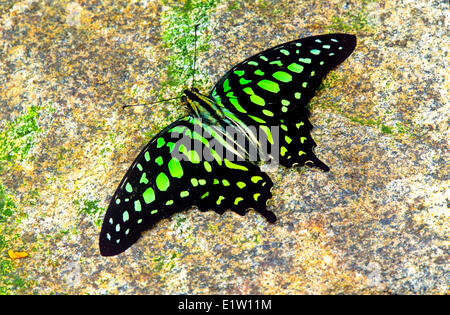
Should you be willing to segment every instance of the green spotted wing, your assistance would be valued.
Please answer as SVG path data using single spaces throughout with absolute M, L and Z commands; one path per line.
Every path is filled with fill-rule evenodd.
M 303 165 L 308 163 L 328 171 L 327 166 L 317 158 L 313 152 L 315 144 L 310 134 L 312 126 L 308 119 L 310 113 L 306 107 L 325 74 L 348 57 L 356 45 L 355 36 L 343 34 L 331 34 L 305 38 L 280 45 L 251 57 L 232 68 L 214 87 L 208 96 L 200 94 L 197 90 L 185 91 L 187 104 L 191 109 L 190 115 L 175 122 L 167 127 L 151 140 L 137 157 L 123 178 L 112 198 L 104 218 L 99 241 L 101 255 L 107 256 L 116 255 L 124 251 L 137 241 L 142 233 L 163 219 L 194 206 L 203 211 L 212 210 L 220 214 L 229 209 L 243 216 L 250 207 L 262 215 L 270 222 L 275 222 L 276 218 L 272 212 L 267 210 L 266 203 L 271 197 L 272 181 L 249 156 L 250 146 L 242 145 L 244 155 L 234 149 L 234 145 L 240 146 L 238 141 L 224 141 L 224 138 L 233 139 L 227 127 L 233 127 L 250 142 L 259 142 L 250 131 L 255 125 L 279 151 L 278 163 L 288 167 L 296 164 Z M 278 128 L 277 144 L 272 134 L 273 126 Z
M 143 231 L 148 229 L 161 220 L 195 205 L 201 211 L 213 210 L 220 214 L 229 209 L 241 215 L 245 215 L 247 208 L 254 208 L 271 222 L 276 220 L 275 215 L 266 209 L 266 201 L 272 197 L 270 189 L 273 185 L 269 177 L 254 164 L 246 161 L 237 161 L 233 158 L 227 159 L 226 154 L 217 155 L 219 143 L 212 144 L 209 126 L 204 126 L 200 119 L 189 116 L 173 123 L 152 139 L 137 157 L 119 185 L 111 200 L 104 219 L 100 235 L 100 251 L 103 256 L 111 256 L 121 253 L 137 241 Z
M 330 169 L 314 155 L 313 149 L 316 145 L 310 134 L 312 126 L 308 119 L 310 114 L 307 105 L 326 74 L 349 56 L 355 48 L 356 42 L 356 36 L 345 34 L 329 34 L 304 38 L 279 45 L 255 55 L 238 64 L 226 73 L 210 92 L 210 96 L 222 107 L 247 125 L 254 125 L 262 127 L 279 126 L 279 164 L 289 167 L 295 164 L 301 165 L 310 164 L 326 171 Z

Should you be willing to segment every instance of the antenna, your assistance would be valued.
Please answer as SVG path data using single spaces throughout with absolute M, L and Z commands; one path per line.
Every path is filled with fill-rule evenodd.
M 147 106 L 155 104 L 160 103 L 167 101 L 178 99 L 182 98 L 184 96 L 180 96 L 178 97 L 177 97 L 161 100 L 153 102 L 146 104 L 138 104 L 124 105 L 123 104 L 122 109 L 124 109 L 128 107 L 143 106 Z
M 197 49 L 197 29 L 200 24 L 196 24 L 194 27 L 194 54 L 193 67 L 193 71 L 192 78 L 193 76 L 192 84 L 192 88 L 195 84 L 195 77 L 196 67 Z

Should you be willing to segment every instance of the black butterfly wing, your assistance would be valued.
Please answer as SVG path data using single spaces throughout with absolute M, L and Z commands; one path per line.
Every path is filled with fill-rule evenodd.
M 202 121 L 189 116 L 175 122 L 166 128 L 151 140 L 133 162 L 113 196 L 104 218 L 99 241 L 100 251 L 103 256 L 116 255 L 124 251 L 138 240 L 142 232 L 150 228 L 159 221 L 176 213 L 196 206 L 202 211 L 213 210 L 220 214 L 229 209 L 243 216 L 248 208 L 253 208 L 273 223 L 276 219 L 273 213 L 266 210 L 266 201 L 272 197 L 270 189 L 273 185 L 269 177 L 255 165 L 245 161 L 236 161 L 234 157 L 227 160 L 227 151 L 208 133 L 212 128 L 203 125 Z
M 279 126 L 279 164 L 289 167 L 296 163 L 302 166 L 308 162 L 326 171 L 330 169 L 314 155 L 313 149 L 316 145 L 310 134 L 312 126 L 308 119 L 310 114 L 307 105 L 326 74 L 349 56 L 356 46 L 356 37 L 348 34 L 329 34 L 304 38 L 279 45 L 255 55 L 238 64 L 225 74 L 212 90 L 209 95 L 221 106 L 225 108 L 224 112 L 230 111 L 246 124 L 267 128 L 273 126 Z

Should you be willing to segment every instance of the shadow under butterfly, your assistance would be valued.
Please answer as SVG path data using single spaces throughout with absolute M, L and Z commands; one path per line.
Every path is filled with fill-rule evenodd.
M 272 223 L 276 221 L 276 215 L 267 209 L 266 202 L 272 197 L 271 188 L 273 184 L 268 175 L 260 169 L 254 158 L 256 151 L 257 156 L 267 157 L 260 139 L 261 133 L 276 152 L 271 151 L 271 158 L 276 155 L 276 162 L 286 167 L 309 165 L 326 171 L 330 168 L 317 158 L 312 150 L 316 145 L 310 134 L 313 127 L 308 119 L 310 114 L 307 105 L 326 74 L 346 59 L 353 51 L 356 45 L 356 37 L 348 34 L 329 34 L 303 38 L 279 45 L 259 53 L 236 65 L 224 75 L 207 96 L 194 89 L 184 91 L 183 101 L 191 109 L 189 114 L 166 127 L 148 143 L 129 168 L 113 196 L 105 215 L 99 238 L 100 254 L 106 257 L 120 254 L 136 242 L 143 231 L 149 229 L 162 219 L 195 206 L 201 211 L 212 210 L 222 215 L 227 209 L 244 216 L 248 209 L 254 209 Z M 244 142 L 235 140 L 240 137 Z

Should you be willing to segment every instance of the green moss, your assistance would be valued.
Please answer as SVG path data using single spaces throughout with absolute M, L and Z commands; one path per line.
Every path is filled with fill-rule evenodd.
M 0 183 L 0 223 L 7 222 L 9 217 L 10 218 L 13 214 L 14 212 L 17 208 L 11 197 L 6 194 L 5 189 Z
M 37 134 L 41 131 L 38 125 L 37 118 L 38 118 L 41 107 L 37 106 L 30 106 L 24 115 L 18 117 L 12 121 L 6 123 L 0 132 L 0 171 L 14 163 L 21 162 L 27 159 L 31 149 L 36 142 Z
M 388 126 L 381 124 L 381 130 L 382 132 L 387 134 L 391 134 L 393 133 L 392 129 Z
M 336 15 L 332 17 L 331 23 L 328 27 L 329 32 L 336 32 L 334 31 L 350 33 L 359 32 L 364 32 L 368 31 L 372 29 L 367 18 L 368 14 L 366 7 L 366 3 L 375 1 L 363 1 L 362 8 L 359 10 L 350 10 L 341 15 Z
M 163 26 L 162 39 L 165 47 L 169 49 L 170 53 L 167 59 L 168 63 L 167 70 L 167 78 L 163 85 L 177 95 L 192 82 L 195 40 L 197 47 L 197 54 L 209 50 L 209 36 L 204 34 L 208 27 L 209 17 L 220 0 L 194 0 L 176 1 L 164 0 L 163 2 L 168 8 L 162 13 L 162 28 Z M 197 84 L 202 86 L 207 80 L 197 66 L 196 75 Z M 194 25 L 198 25 L 197 34 L 197 38 L 195 38 L 194 29 Z
M 22 215 L 18 210 L 18 208 L 14 202 L 12 197 L 8 195 L 4 187 L 0 183 L 0 295 L 20 293 L 31 284 L 19 276 L 15 272 L 15 263 L 8 257 L 7 252 L 10 248 L 13 241 L 17 239 L 20 235 L 16 233 L 14 229 Z
M 332 72 L 328 73 L 321 83 L 318 89 L 317 88 L 317 93 L 325 89 L 330 88 L 334 86 L 339 82 L 342 81 L 342 77 L 341 79 L 336 72 Z
M 88 218 L 93 224 L 99 228 L 101 227 L 103 216 L 106 210 L 106 209 L 98 205 L 99 200 L 82 199 L 77 199 L 73 201 L 73 202 L 79 216 Z
M 165 257 L 161 255 L 158 256 L 154 258 L 153 257 L 153 261 L 157 263 L 156 264 L 155 268 L 158 272 L 163 270 L 168 271 L 173 269 L 176 265 L 176 261 L 180 253 L 175 251 L 170 254 L 169 257 Z

